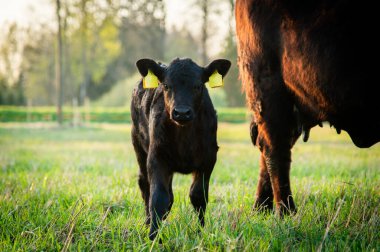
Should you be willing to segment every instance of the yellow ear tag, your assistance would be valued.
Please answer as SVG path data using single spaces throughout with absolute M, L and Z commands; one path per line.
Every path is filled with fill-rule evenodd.
M 148 68 L 148 73 L 143 79 L 143 88 L 147 89 L 148 88 L 157 88 L 159 84 L 158 85 L 158 80 L 157 76 L 153 74 L 153 72 L 149 69 Z
M 217 69 L 209 78 L 209 82 L 208 80 L 209 85 L 211 88 L 222 87 L 224 85 L 222 75 L 218 73 Z

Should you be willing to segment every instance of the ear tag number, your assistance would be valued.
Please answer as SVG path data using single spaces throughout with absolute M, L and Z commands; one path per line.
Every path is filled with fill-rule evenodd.
M 144 89 L 153 88 L 157 88 L 159 84 L 158 85 L 158 80 L 157 76 L 153 74 L 153 72 L 149 69 L 148 68 L 148 73 L 143 79 L 143 87 Z
M 222 87 L 224 85 L 222 75 L 218 73 L 217 69 L 209 78 L 209 82 L 208 80 L 209 85 L 211 88 Z

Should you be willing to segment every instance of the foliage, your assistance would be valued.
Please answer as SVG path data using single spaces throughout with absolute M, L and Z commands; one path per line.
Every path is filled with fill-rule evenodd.
M 1 89 L 0 96 L 0 104 L 7 105 L 26 105 L 25 101 L 24 90 L 24 80 L 21 75 L 15 84 L 11 86 L 7 85 L 7 81 L 0 74 L 0 91 Z
M 166 35 L 166 39 L 167 47 L 165 51 L 165 63 L 169 64 L 173 59 L 178 58 L 191 58 L 195 62 L 201 66 L 200 56 L 198 48 L 194 45 L 198 44 L 196 40 L 187 29 L 178 29 L 173 27 L 172 31 Z
M 136 73 L 135 63 L 139 58 L 147 57 L 168 63 L 176 57 L 189 57 L 200 65 L 211 55 L 207 50 L 215 50 L 211 42 L 213 37 L 219 34 L 216 24 L 220 19 L 222 11 L 231 11 L 234 7 L 226 8 L 227 0 L 220 2 L 213 0 L 193 0 L 188 3 L 191 29 L 200 31 L 190 33 L 189 27 L 173 27 L 167 31 L 165 24 L 167 15 L 165 1 L 153 0 L 122 1 L 118 0 L 60 0 L 61 6 L 63 55 L 62 59 L 63 87 L 63 97 L 65 105 L 71 105 L 74 101 L 82 105 L 86 96 L 93 102 L 103 98 L 115 87 L 127 81 Z M 57 38 L 55 25 L 53 21 L 48 23 L 32 22 L 25 28 L 12 24 L 0 28 L 0 44 L 0 105 L 18 105 L 53 106 L 57 101 Z M 231 59 L 233 65 L 227 77 L 225 90 L 219 90 L 212 94 L 218 106 L 242 106 L 243 101 L 237 76 L 236 57 L 236 46 L 233 39 L 234 35 L 231 31 L 226 38 L 226 45 L 219 56 Z M 121 97 L 116 97 L 116 101 L 107 104 L 119 104 L 125 94 L 119 93 Z M 50 1 L 52 11 L 54 11 L 54 1 Z
M 226 93 L 226 99 L 228 106 L 233 107 L 240 107 L 245 105 L 245 98 L 241 86 L 241 82 L 239 79 L 239 72 L 237 64 L 237 59 L 236 42 L 232 36 L 229 36 L 226 41 L 226 45 L 224 50 L 221 55 L 222 57 L 230 60 L 232 64 L 230 69 L 225 79 L 226 84 L 224 88 Z
M 129 107 L 131 103 L 132 93 L 133 90 L 141 78 L 140 74 L 137 72 L 129 77 L 125 79 L 118 81 L 111 90 L 94 102 L 93 101 L 92 106 L 99 107 Z
M 239 72 L 237 64 L 237 57 L 235 28 L 233 20 L 234 20 L 234 0 L 229 0 L 230 10 L 230 14 L 229 33 L 227 37 L 226 37 L 224 50 L 221 54 L 221 57 L 225 58 L 230 60 L 232 64 L 228 74 L 225 79 L 226 84 L 225 89 L 227 94 L 226 98 L 229 107 L 240 107 L 245 105 L 245 101 L 241 86 L 241 82 L 239 79 Z
M 25 96 L 24 75 L 20 71 L 21 60 L 18 56 L 21 52 L 21 46 L 19 42 L 19 28 L 16 24 L 12 24 L 5 28 L 5 32 L 2 34 L 4 42 L 0 42 L 0 105 L 25 105 Z
M 298 142 L 293 151 L 292 185 L 298 207 L 297 214 L 280 219 L 272 214 L 263 214 L 252 209 L 258 174 L 259 151 L 253 148 L 249 138 L 248 124 L 229 124 L 221 123 L 218 132 L 218 142 L 220 146 L 217 163 L 211 178 L 209 203 L 206 215 L 206 223 L 203 229 L 199 227 L 197 217 L 192 208 L 188 195 L 192 176 L 174 175 L 174 205 L 159 234 L 163 241 L 161 245 L 156 241 L 152 243 L 147 239 L 148 229 L 144 224 L 144 209 L 137 182 L 138 169 L 130 138 L 130 125 L 92 125 L 86 128 L 56 128 L 52 124 L 35 125 L 27 128 L 24 124 L 0 124 L 0 251 L 57 251 L 66 248 L 71 251 L 188 251 L 192 250 L 209 251 L 317 251 L 319 247 L 323 251 L 376 251 L 380 250 L 379 181 L 380 145 L 367 149 L 359 149 L 353 146 L 347 134 L 336 135 L 333 131 L 326 128 L 312 130 L 308 143 Z
M 25 95 L 30 103 L 34 105 L 54 105 L 56 101 L 55 69 L 55 50 L 54 46 L 55 42 L 54 32 L 47 26 L 43 25 L 39 27 L 32 27 L 26 31 L 27 41 L 24 46 L 22 55 L 23 57 L 22 68 L 22 72 L 25 77 Z

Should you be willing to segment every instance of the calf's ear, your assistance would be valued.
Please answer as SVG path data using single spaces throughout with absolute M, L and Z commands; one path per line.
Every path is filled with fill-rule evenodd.
M 150 78 L 152 74 L 157 77 L 160 82 L 162 82 L 164 78 L 165 70 L 165 69 L 164 65 L 158 63 L 151 59 L 146 58 L 142 58 L 144 59 L 141 59 L 136 62 L 136 66 L 141 75 L 145 78 L 146 77 Z
M 209 82 L 210 87 L 216 87 L 221 86 L 224 84 L 222 82 L 229 69 L 231 65 L 231 61 L 224 59 L 219 59 L 212 61 L 209 65 L 204 68 L 203 79 L 204 82 Z

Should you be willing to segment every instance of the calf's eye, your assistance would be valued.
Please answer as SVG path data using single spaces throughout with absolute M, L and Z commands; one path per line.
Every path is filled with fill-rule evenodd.
M 166 84 L 164 84 L 164 90 L 167 91 L 170 89 L 168 85 Z

